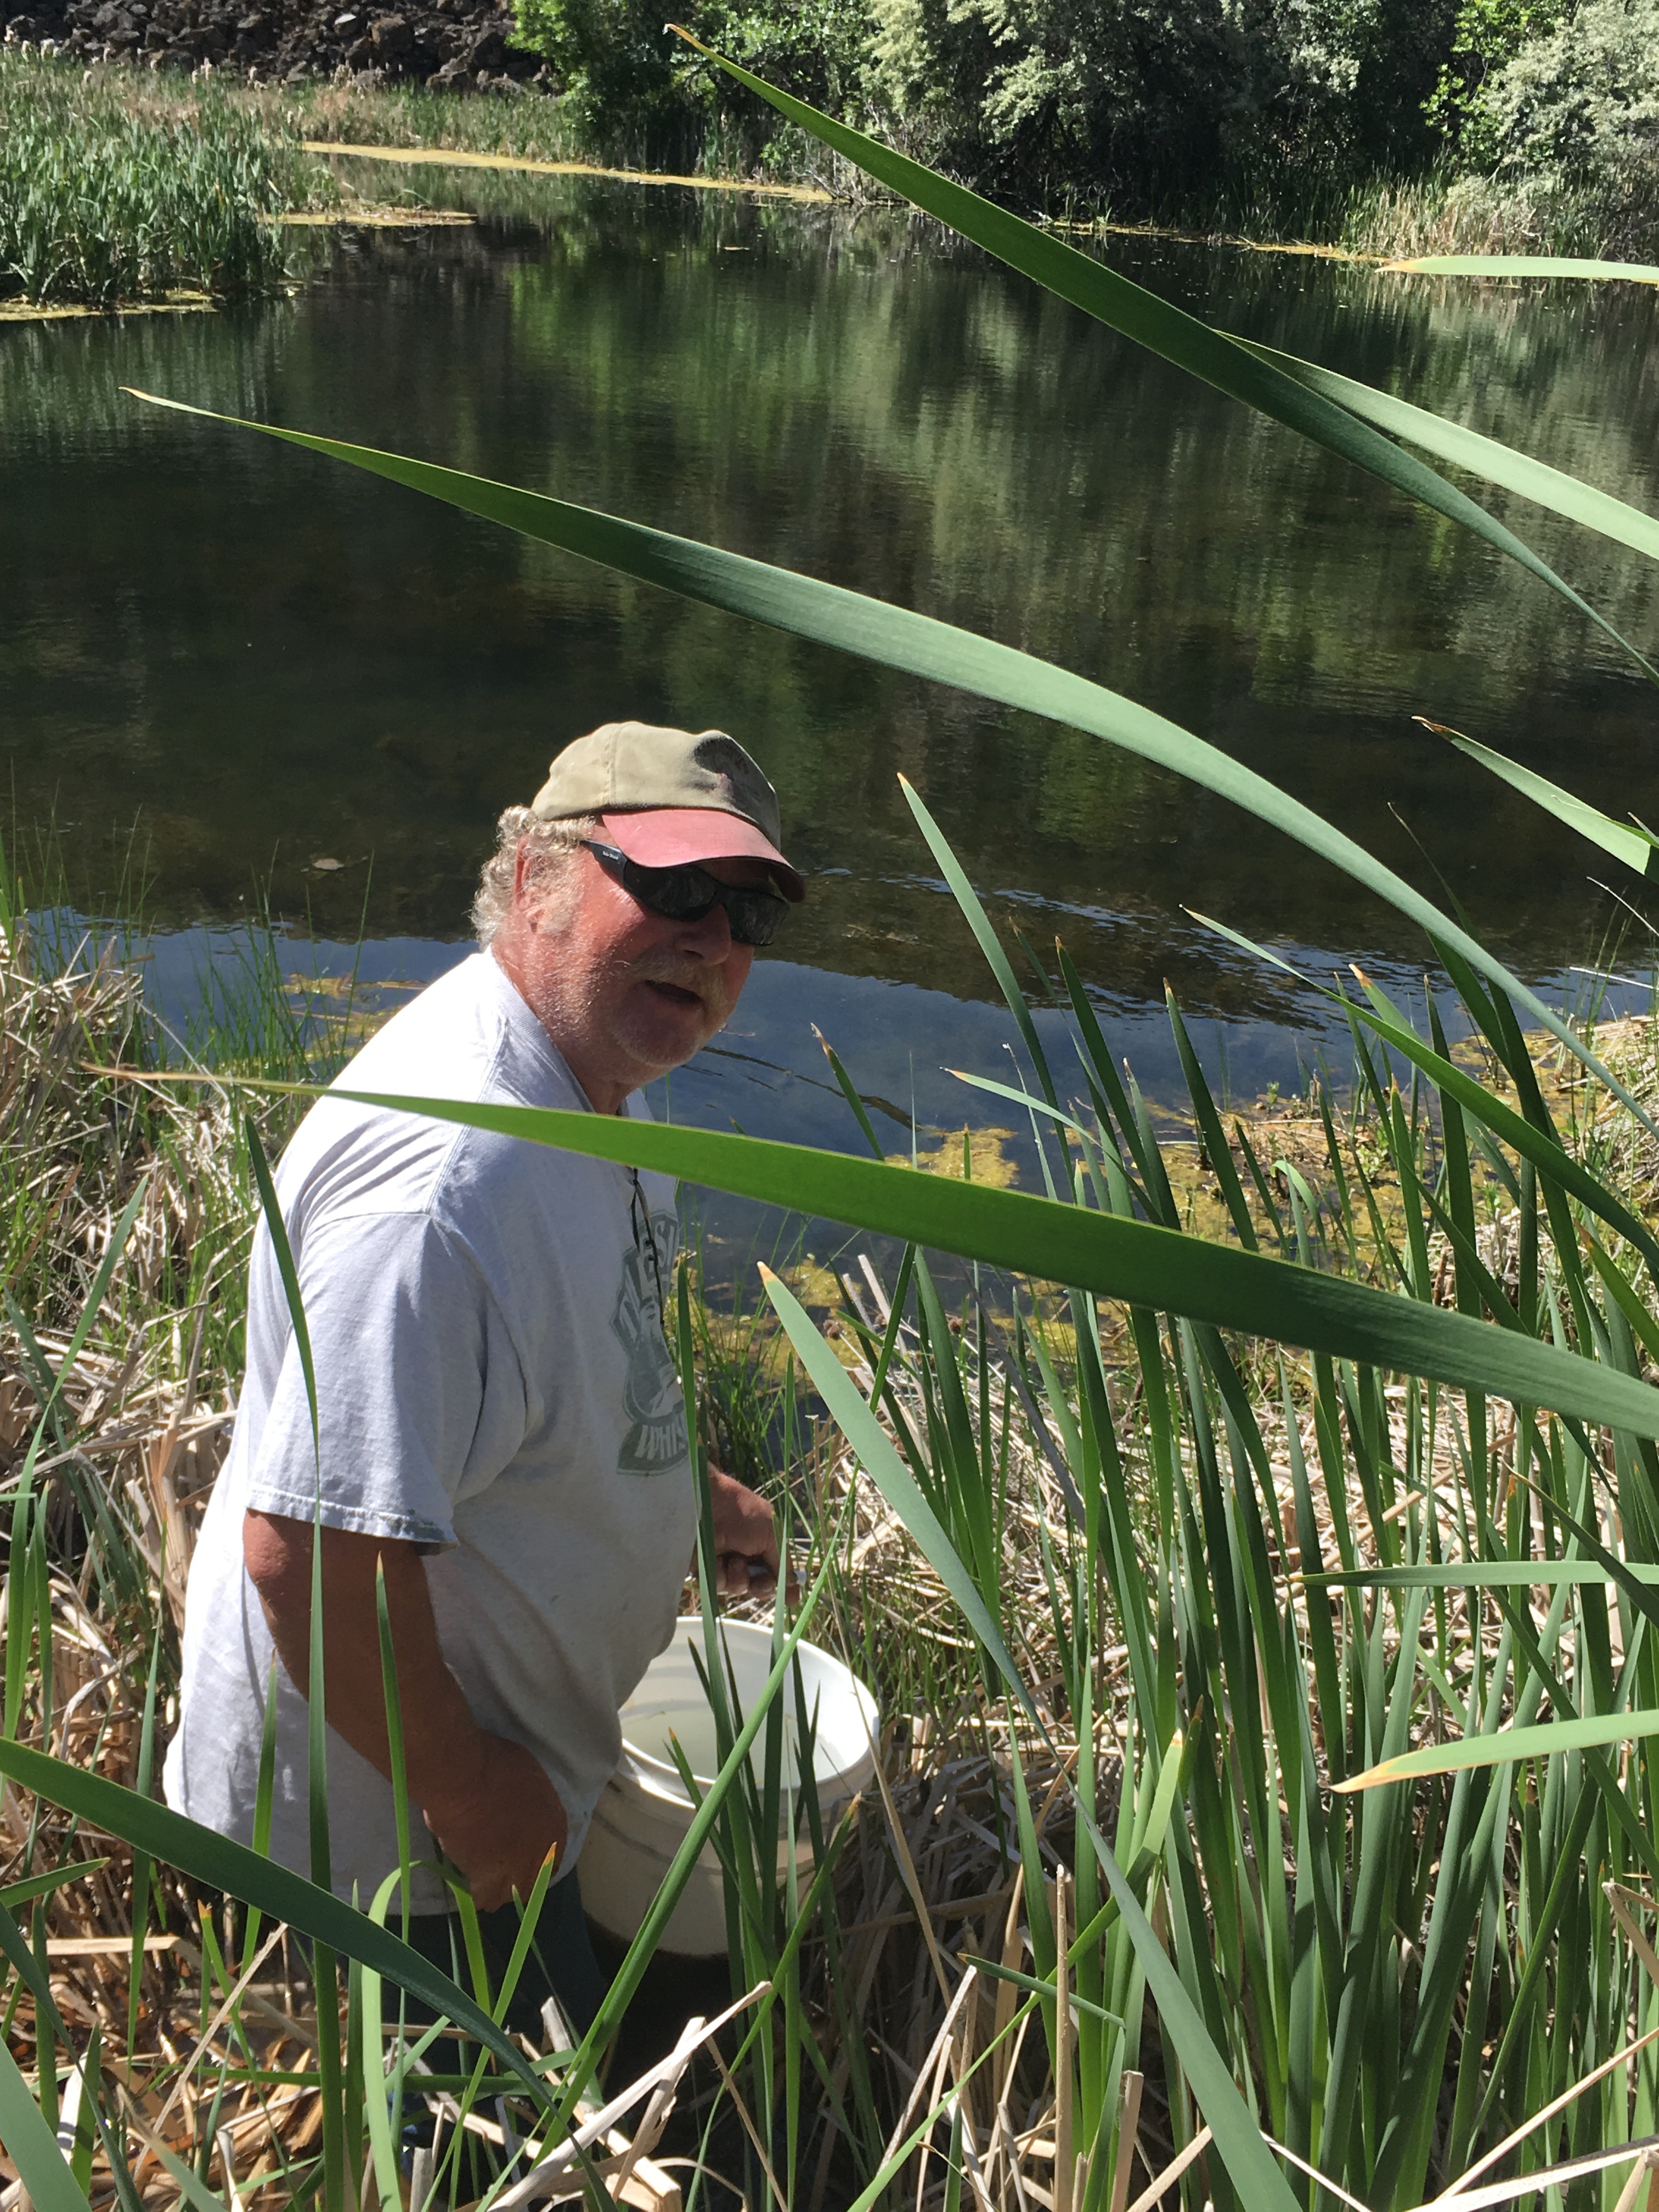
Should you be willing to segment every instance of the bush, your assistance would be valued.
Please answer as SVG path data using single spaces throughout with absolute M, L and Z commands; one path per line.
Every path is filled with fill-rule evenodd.
M 883 21 L 878 52 L 885 103 L 922 124 L 936 155 L 1003 187 L 1043 198 L 1076 186 L 1091 195 L 1164 195 L 1170 184 L 1215 169 L 1227 128 L 1241 108 L 1241 40 L 1221 0 L 1170 5 L 1167 0 L 896 0 Z
M 1450 20 L 1441 0 L 878 0 L 870 85 L 878 105 L 930 157 L 1014 194 L 1049 199 L 1075 191 L 1136 213 L 1207 214 L 1224 204 L 1249 212 L 1267 198 L 1305 203 L 1333 180 L 1343 185 L 1378 159 L 1406 160 L 1427 137 L 1420 112 Z
M 787 161 L 785 149 L 772 138 L 777 119 L 664 27 L 662 0 L 518 0 L 517 43 L 546 57 L 559 80 L 571 118 L 588 144 L 599 150 L 684 167 L 718 149 L 721 162 L 744 169 L 762 161 L 775 167 Z M 730 0 L 705 0 L 689 8 L 681 20 L 708 44 L 818 106 L 840 112 L 855 106 L 872 26 L 864 0 L 783 0 L 783 4 L 730 4 Z
M 1526 45 L 1484 85 L 1471 116 L 1480 154 L 1503 175 L 1537 177 L 1565 185 L 1603 188 L 1616 182 L 1639 185 L 1645 173 L 1659 171 L 1659 0 L 1585 0 L 1574 15 Z
M 1566 14 L 1569 0 L 1459 0 L 1449 53 L 1440 67 L 1435 88 L 1425 108 L 1429 122 L 1453 157 L 1469 166 L 1482 166 L 1484 126 L 1476 118 L 1481 95 L 1491 79 L 1532 40 L 1549 36 Z
M 873 129 L 910 153 L 1016 204 L 1110 206 L 1124 215 L 1242 225 L 1261 233 L 1340 233 L 1368 196 L 1432 187 L 1443 205 L 1430 227 L 1600 246 L 1639 238 L 1659 196 L 1659 0 L 696 0 L 687 26 L 713 46 L 821 107 Z M 807 151 L 717 70 L 663 30 L 658 0 L 519 0 L 521 40 L 552 62 L 574 126 L 591 147 L 664 165 L 799 170 Z M 1481 205 L 1454 210 L 1444 194 L 1462 176 Z

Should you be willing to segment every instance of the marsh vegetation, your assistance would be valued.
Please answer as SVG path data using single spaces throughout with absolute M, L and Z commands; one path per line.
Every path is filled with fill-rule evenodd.
M 143 87 L 123 72 L 86 72 L 15 46 L 0 48 L 0 300 L 11 294 L 33 303 L 78 302 L 100 308 L 185 294 L 229 298 L 271 292 L 285 281 L 289 263 L 276 219 L 329 190 L 325 172 L 235 101 L 203 86 L 185 92 L 153 81 Z
M 675 1342 L 708 1438 L 772 1484 L 803 1585 L 776 1614 L 769 1689 L 745 1714 L 712 1674 L 720 1771 L 583 2045 L 528 2049 L 501 2031 L 501 1990 L 448 1984 L 397 1941 L 396 1874 L 364 1910 L 164 1810 L 149 1794 L 170 1700 L 179 1587 L 235 1382 L 239 1266 L 257 1205 L 248 1172 L 295 1109 L 279 1081 L 327 1076 L 361 1010 L 295 993 L 272 958 L 236 1017 L 169 1040 L 118 960 L 41 945 L 39 890 L 9 893 L 0 1193 L 7 1203 L 6 1866 L 0 1905 L 12 2056 L 0 2058 L 0 2135 L 36 2204 L 402 2204 L 404 2120 L 437 2123 L 405 2179 L 422 2205 L 573 2197 L 988 2212 L 1124 2212 L 1131 2202 L 1401 2212 L 1456 2184 L 1608 2206 L 1636 2192 L 1656 2112 L 1652 1747 L 1658 1725 L 1659 1418 L 1653 1025 L 1591 1026 L 1544 1002 L 1462 923 L 1304 804 L 1197 735 L 1066 667 L 830 583 L 529 490 L 300 431 L 294 443 L 643 583 L 1034 715 L 1179 776 L 1387 904 L 1426 939 L 1433 972 L 1409 1007 L 1358 973 L 1329 998 L 1352 1048 L 1353 1079 L 1261 1116 L 1218 1106 L 1174 999 L 1168 1013 L 1187 1096 L 1156 1109 L 1110 1050 L 1073 955 L 992 917 L 921 798 L 905 787 L 917 862 L 946 884 L 1012 1024 L 1013 1079 L 966 1078 L 1029 1122 L 1041 1194 L 944 1175 L 890 1159 L 851 1060 L 827 1062 L 847 1109 L 847 1150 L 781 1146 L 699 1127 L 521 1111 L 514 1131 L 850 1225 L 835 1270 L 768 1270 L 730 1316 L 681 1283 Z M 785 118 L 1054 294 L 1478 539 L 1650 677 L 1642 656 L 1526 545 L 1384 429 L 1647 557 L 1659 552 L 1651 517 L 1313 364 L 1233 338 L 832 118 L 768 93 Z M 800 1635 L 836 1644 L 879 1692 L 890 1725 L 880 1782 L 832 1834 L 812 1831 L 810 1884 L 777 1870 L 781 1751 Z M 732 2018 L 629 2087 L 602 2070 L 695 1852 L 708 1842 L 726 1869 Z M 1495 755 L 1467 756 L 1642 888 L 1654 841 Z M 475 2039 L 476 2069 L 438 2077 L 395 2017 L 406 1987 Z M 1269 971 L 1278 957 L 1220 922 L 1199 924 Z
M 779 1499 L 808 1595 L 797 1618 L 876 1686 L 886 1719 L 882 1784 L 817 1850 L 822 1874 L 803 1896 L 761 1868 L 765 1788 L 728 1795 L 716 1837 L 733 1887 L 735 2024 L 676 2067 L 681 2111 L 636 2099 L 603 2161 L 641 2174 L 631 2203 L 899 2201 L 1121 2207 L 1184 2159 L 1184 2202 L 1233 2202 L 1235 2172 L 1189 2033 L 1200 2020 L 1273 2145 L 1311 2166 L 1376 2203 L 1413 2205 L 1516 2131 L 1515 2177 L 1643 2134 L 1647 2066 L 1596 2070 L 1659 2003 L 1642 1965 L 1644 1746 L 1615 1741 L 1639 1688 L 1647 1600 L 1616 1513 L 1596 1495 L 1620 1474 L 1572 1423 L 1539 1414 L 1002 1271 L 936 1276 L 913 1245 L 892 1277 L 854 1236 L 826 1267 L 783 1272 L 807 1299 L 683 1299 L 680 1340 L 708 1445 Z M 257 932 L 197 1012 L 160 1026 L 119 933 L 64 934 L 66 909 L 12 886 L 1 968 L 0 1160 L 8 1223 L 3 1449 L 13 1519 L 6 1636 L 9 1741 L 143 1794 L 172 1716 L 185 1576 L 235 1401 L 245 1255 L 258 1205 L 246 1154 L 248 1117 L 274 1152 L 299 1109 L 275 1084 L 325 1077 L 363 1030 L 364 1008 L 297 970 L 292 942 Z M 1044 1164 L 1085 1202 L 1443 1310 L 1499 1313 L 1559 1337 L 1630 1323 L 1632 1369 L 1655 1332 L 1613 1240 L 1597 1242 L 1577 1174 L 1639 1221 L 1653 1210 L 1659 1145 L 1638 1113 L 1596 1094 L 1576 1059 L 1466 979 L 1460 1088 L 1392 1080 L 1386 1037 L 1357 1026 L 1353 1083 L 1221 1118 L 1194 1060 L 1189 1097 L 1151 1107 L 1104 1054 L 1066 957 L 1039 963 L 1077 1023 L 1080 1085 L 1037 1058 Z M 214 1840 L 198 1838 L 183 1875 L 129 1842 L 116 1798 L 75 1803 L 63 1770 L 9 1761 L 3 1906 L 32 1928 L 9 2006 L 12 2046 L 93 2202 L 291 2204 L 343 2185 L 393 2200 L 372 2102 L 381 1999 L 344 2008 L 345 2069 L 330 2078 L 308 1954 L 291 1936 L 211 1912 Z M 489 2145 L 537 2122 L 501 2063 L 471 2079 L 392 2075 L 393 2116 L 438 2115 L 436 2156 L 417 2170 L 449 2204 L 490 2193 Z M 1472 1741 L 1548 1708 L 1613 1717 L 1575 1746 L 1434 1778 Z M 1654 1023 L 1585 1030 L 1639 1103 L 1659 1096 Z M 1577 1232 L 1565 1268 L 1553 1231 L 1563 1203 L 1504 1117 L 1554 1132 Z M 1413 1749 L 1431 1779 L 1345 1796 L 1329 1789 Z M 963 889 L 963 927 L 1025 957 Z M 933 1168 L 971 1195 L 972 1162 L 940 1142 Z M 1180 1979 L 1147 1990 L 1150 1927 Z M 868 1116 L 841 1066 L 853 1140 Z

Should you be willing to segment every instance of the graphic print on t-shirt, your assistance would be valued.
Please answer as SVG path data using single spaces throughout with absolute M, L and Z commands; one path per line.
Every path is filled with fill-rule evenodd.
M 627 1362 L 623 1393 L 624 1408 L 629 1425 L 618 1453 L 617 1472 L 625 1475 L 653 1476 L 672 1472 L 685 1461 L 689 1449 L 684 1400 L 666 1342 L 660 1301 L 661 1288 L 671 1277 L 679 1243 L 679 1221 L 672 1209 L 650 1213 L 644 1233 L 624 1258 L 611 1327 L 623 1346 Z

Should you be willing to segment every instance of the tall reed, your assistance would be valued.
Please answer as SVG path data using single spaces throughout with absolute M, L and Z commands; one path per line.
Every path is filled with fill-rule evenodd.
M 1633 2203 L 1654 2109 L 1653 1805 L 1659 1517 L 1659 1245 L 1643 1206 L 1659 1134 L 1652 1035 L 1585 1030 L 1521 982 L 1468 928 L 1294 799 L 1192 734 L 1072 672 L 854 593 L 550 498 L 289 430 L 280 434 L 689 596 L 1044 714 L 1170 767 L 1302 842 L 1424 927 L 1437 966 L 1420 1024 L 1366 981 L 1338 1000 L 1355 1047 L 1353 1099 L 1316 1087 L 1296 1155 L 1215 1105 L 1176 1006 L 1170 1012 L 1220 1236 L 1195 1235 L 1151 1108 L 1107 1049 L 1085 981 L 1064 950 L 1021 952 L 1067 1018 L 1076 1069 L 1047 1057 L 1008 950 L 919 799 L 915 819 L 1004 994 L 1025 1054 L 1020 1086 L 971 1078 L 1030 1114 L 1047 1197 L 713 1131 L 432 1100 L 422 1110 L 808 1211 L 901 1240 L 892 1282 L 860 1267 L 827 1331 L 769 1270 L 763 1287 L 799 1376 L 841 1437 L 809 1431 L 786 1367 L 781 1428 L 804 1444 L 790 1497 L 805 1551 L 801 1601 L 779 1607 L 767 1692 L 741 1713 L 707 1654 L 722 1758 L 671 1872 L 580 2050 L 531 2055 L 501 2033 L 501 1992 L 446 1982 L 389 1933 L 394 1876 L 369 1915 L 150 1802 L 157 1669 L 134 1734 L 76 1759 L 56 1693 L 57 1626 L 94 1538 L 58 1510 L 58 1474 L 91 1457 L 86 1368 L 147 1201 L 141 1183 L 82 1268 L 61 1348 L 19 1373 L 0 1757 L 24 1850 L 0 1918 L 34 2078 L 0 2063 L 0 2128 L 35 2201 L 79 2206 L 88 2176 L 130 2207 L 149 2160 L 204 2204 L 214 2115 L 301 2082 L 318 2127 L 241 2185 L 249 2193 L 401 2201 L 386 2106 L 419 2083 L 420 2045 L 382 2034 L 388 1984 L 420 1994 L 477 2040 L 473 2074 L 428 2091 L 450 2132 L 438 2177 L 456 2201 L 469 2137 L 500 2145 L 488 2203 L 632 2185 L 665 2121 L 665 2076 L 595 2112 L 598 2068 L 699 1850 L 717 1850 L 728 1886 L 735 2012 L 714 2064 L 772 2201 L 1124 2212 L 1132 2196 L 1249 2207 L 1414 2207 L 1435 2187 Z M 1399 399 L 1212 331 L 1068 247 L 737 70 L 799 125 L 1085 310 L 1472 531 L 1586 616 L 1594 611 L 1520 538 L 1395 442 L 1400 435 L 1643 552 L 1659 552 L 1650 516 Z M 46 1910 L 31 1951 L 9 1910 L 82 1884 L 76 1820 L 135 1848 L 129 1931 L 139 1961 L 159 1864 L 238 1897 L 313 1939 L 317 1989 L 259 2060 L 252 1963 L 203 1925 L 199 2034 L 162 2045 L 192 2133 L 175 2145 L 144 2094 L 74 2032 L 51 1990 Z M 854 1825 L 813 1841 L 818 1872 L 806 1896 L 778 1874 L 779 1764 L 795 1644 L 808 1628 L 862 1656 L 898 1705 L 893 1762 Z M 1654 841 L 1492 755 L 1486 763 L 1621 861 L 1647 867 Z M 1480 1041 L 1480 1073 L 1447 1044 L 1452 1014 Z M 948 1293 L 933 1251 L 968 1262 L 966 1291 Z M 836 1060 L 859 1133 L 877 1150 L 854 1079 Z M 697 1334 L 685 1299 L 678 1338 L 689 1376 Z
M 285 282 L 289 262 L 276 216 L 309 202 L 321 172 L 228 95 L 204 88 L 193 100 L 158 114 L 127 94 L 124 73 L 81 69 L 14 46 L 0 48 L 0 292 L 37 303 L 82 303 L 101 309 L 185 291 L 228 297 L 273 292 Z

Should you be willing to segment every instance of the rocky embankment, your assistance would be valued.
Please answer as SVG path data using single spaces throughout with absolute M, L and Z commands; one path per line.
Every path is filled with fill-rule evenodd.
M 344 73 L 369 83 L 423 82 L 444 88 L 504 91 L 541 74 L 538 58 L 511 50 L 512 10 L 502 0 L 399 0 L 392 6 L 337 0 L 319 7 L 298 0 L 0 0 L 5 38 L 91 59 L 122 59 L 142 65 L 194 70 L 208 64 L 257 83 L 295 82 Z

